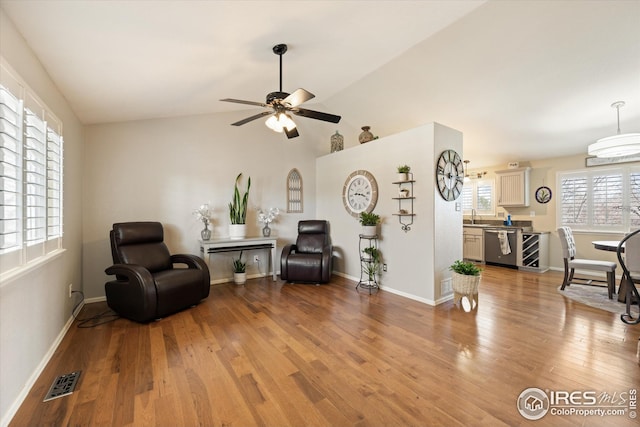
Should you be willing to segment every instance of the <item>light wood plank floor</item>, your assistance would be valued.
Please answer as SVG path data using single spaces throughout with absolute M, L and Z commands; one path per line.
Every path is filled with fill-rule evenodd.
M 209 298 L 194 308 L 144 326 L 122 319 L 90 329 L 72 327 L 14 418 L 10 426 L 198 426 L 412 426 L 435 425 L 638 426 L 637 421 L 626 416 L 546 416 L 538 421 L 526 421 L 515 408 L 518 395 L 529 386 L 547 390 L 608 392 L 616 402 L 633 388 L 640 388 L 640 368 L 635 357 L 640 327 L 624 325 L 616 315 L 564 299 L 556 290 L 562 278 L 558 272 L 539 274 L 486 266 L 481 284 L 478 311 L 466 312 L 449 302 L 434 308 L 384 291 L 372 295 L 354 290 L 354 283 L 338 277 L 324 286 L 282 284 L 266 278 L 248 281 L 242 288 L 231 284 L 214 286 Z M 83 370 L 74 394 L 45 403 L 41 402 L 56 375 Z M 105 310 L 105 303 L 85 305 L 80 318 Z

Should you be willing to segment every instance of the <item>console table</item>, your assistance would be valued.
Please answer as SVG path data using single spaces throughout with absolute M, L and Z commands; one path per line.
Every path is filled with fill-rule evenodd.
M 277 281 L 277 276 L 275 263 L 276 257 L 276 248 L 277 242 L 275 237 L 248 237 L 240 239 L 221 238 L 208 240 L 199 240 L 201 254 L 209 255 L 215 253 L 261 249 L 270 249 L 270 261 L 272 269 L 273 281 Z M 267 266 L 267 275 L 268 273 L 268 264 Z

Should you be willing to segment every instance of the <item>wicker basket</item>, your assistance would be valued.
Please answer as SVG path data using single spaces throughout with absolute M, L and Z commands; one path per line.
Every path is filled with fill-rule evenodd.
M 476 307 L 478 302 L 478 287 L 481 277 L 482 276 L 463 275 L 452 271 L 452 288 L 454 292 L 454 303 L 458 303 L 464 295 L 467 297 L 473 309 L 473 302 L 475 301 Z

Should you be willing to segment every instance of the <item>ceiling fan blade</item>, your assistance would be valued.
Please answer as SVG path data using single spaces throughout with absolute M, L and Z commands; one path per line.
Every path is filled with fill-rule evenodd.
M 325 121 L 334 123 L 338 123 L 341 119 L 341 116 L 311 110 L 300 108 L 295 108 L 290 110 L 295 114 L 304 117 Z
M 234 126 L 240 126 L 249 122 L 273 113 L 272 111 L 264 111 L 260 113 L 246 118 L 237 122 L 231 124 Z
M 315 95 L 305 90 L 306 89 L 299 88 L 283 100 L 283 103 L 287 104 L 291 107 L 296 107 L 301 104 L 315 97 Z
M 294 138 L 299 136 L 299 134 L 297 130 L 297 128 L 293 128 L 290 132 L 285 126 L 284 130 L 284 134 L 285 133 L 288 139 Z
M 237 103 L 249 105 L 259 106 L 264 107 L 270 106 L 266 104 L 261 102 L 248 101 L 235 99 L 227 98 L 223 99 L 220 99 L 220 101 Z

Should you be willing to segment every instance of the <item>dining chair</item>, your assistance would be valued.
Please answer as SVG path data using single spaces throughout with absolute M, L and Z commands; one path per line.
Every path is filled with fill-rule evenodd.
M 561 290 L 564 290 L 566 286 L 573 284 L 590 285 L 594 282 L 599 283 L 606 283 L 608 290 L 608 298 L 612 299 L 615 292 L 615 271 L 617 266 L 615 262 L 596 260 L 575 258 L 576 254 L 576 247 L 574 238 L 570 227 L 565 226 L 557 228 L 562 247 L 564 262 L 564 276 Z M 606 280 L 579 277 L 575 276 L 575 269 L 602 272 L 606 273 Z
M 621 320 L 627 324 L 636 324 L 640 323 L 640 296 L 635 284 L 640 282 L 640 229 L 626 235 L 620 242 L 617 249 L 617 258 L 623 270 L 622 280 L 625 285 L 626 296 L 625 300 L 626 304 L 626 312 L 621 315 Z M 635 303 L 638 313 L 632 313 L 632 307 Z

